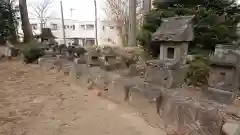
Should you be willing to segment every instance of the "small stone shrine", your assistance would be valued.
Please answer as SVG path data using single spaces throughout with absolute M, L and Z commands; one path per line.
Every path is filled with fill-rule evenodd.
M 95 50 L 93 49 L 91 50 L 90 50 L 86 53 L 87 59 L 86 61 L 88 66 L 92 67 L 93 66 L 100 66 L 101 64 L 101 54 L 99 50 Z
M 162 85 L 167 88 L 179 87 L 183 84 L 185 75 L 187 71 L 186 58 L 187 58 L 188 46 L 190 42 L 194 40 L 194 34 L 192 24 L 192 20 L 195 16 L 180 16 L 176 17 L 173 17 L 164 19 L 161 25 L 153 35 L 152 38 L 152 42 L 154 46 L 159 46 L 160 51 L 159 56 L 159 60 L 148 61 L 148 67 L 146 71 L 145 79 L 148 81 L 153 82 L 153 83 Z
M 108 48 L 103 48 L 101 52 L 102 59 L 101 60 L 101 68 L 105 70 L 109 71 L 120 69 L 124 67 L 124 65 L 123 67 L 124 63 L 121 58 L 121 57 L 116 54 L 112 49 L 113 48 L 110 48 L 106 47 Z
M 219 51 L 214 53 L 214 55 L 210 57 L 211 69 L 209 76 L 208 83 L 208 92 L 211 92 L 214 99 L 225 103 L 230 102 L 234 95 L 233 95 L 239 88 L 239 79 L 240 60 L 240 56 L 236 51 L 232 45 L 231 49 L 224 50 L 220 52 Z M 215 47 L 218 48 L 220 47 Z
M 193 41 L 194 37 L 193 27 L 192 24 L 192 20 L 194 16 L 181 16 L 177 17 L 173 17 L 164 19 L 161 25 L 158 29 L 153 35 L 152 37 L 152 41 L 154 45 L 160 46 L 160 50 L 159 59 L 168 62 L 176 61 L 180 61 L 180 64 L 186 64 L 186 60 L 188 49 L 189 42 Z

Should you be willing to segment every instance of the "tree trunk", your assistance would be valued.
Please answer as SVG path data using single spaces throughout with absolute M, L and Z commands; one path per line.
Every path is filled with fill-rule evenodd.
M 31 42 L 29 41 L 33 40 L 33 35 L 31 26 L 29 20 L 28 16 L 28 12 L 26 0 L 19 0 L 19 6 L 21 17 L 22 24 L 22 28 L 24 36 L 24 42 Z
M 96 0 L 94 0 L 95 12 L 95 42 L 97 43 L 95 43 L 98 47 L 98 29 L 97 16 L 97 5 Z
M 138 45 L 136 43 L 136 26 L 137 28 L 136 23 L 136 0 L 129 0 L 129 26 L 128 33 L 129 31 L 128 38 L 128 46 L 134 46 Z
M 12 43 L 16 43 L 17 41 L 17 31 L 16 20 L 14 20 L 15 16 L 13 15 L 15 14 L 12 8 L 12 7 L 11 3 L 12 4 L 9 0 L 8 8 L 9 12 L 9 22 L 12 26 L 11 27 L 11 32 L 10 30 L 11 34 L 10 39 L 9 39 Z
M 43 11 L 41 11 L 40 16 L 41 14 L 40 19 L 40 35 L 42 32 L 44 21 L 44 20 L 43 16 L 44 18 Z
M 127 46 L 128 40 L 128 23 L 125 23 L 122 25 L 117 26 L 117 31 L 119 34 L 121 42 L 121 46 Z

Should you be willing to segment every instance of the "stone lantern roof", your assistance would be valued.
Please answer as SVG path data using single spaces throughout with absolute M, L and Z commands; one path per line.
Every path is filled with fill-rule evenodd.
M 162 42 L 166 41 L 183 42 L 188 41 L 186 42 L 193 41 L 194 37 L 194 34 L 192 24 L 192 18 L 193 20 L 194 16 L 179 16 L 177 17 L 172 17 L 163 19 L 163 21 L 161 25 L 157 30 L 152 36 L 152 41 L 164 41 Z

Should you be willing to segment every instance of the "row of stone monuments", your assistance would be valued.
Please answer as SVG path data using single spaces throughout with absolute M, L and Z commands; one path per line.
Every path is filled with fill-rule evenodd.
M 63 58 L 41 58 L 39 64 L 44 67 L 57 69 L 64 72 L 65 74 L 70 76 L 73 82 L 85 89 L 97 89 L 101 92 L 101 96 L 117 103 L 121 103 L 126 102 L 133 106 L 145 120 L 147 120 L 149 124 L 156 127 L 165 128 L 169 134 L 175 134 L 171 132 L 179 132 L 179 130 L 184 133 L 191 133 L 195 135 L 206 134 L 219 134 L 221 130 L 222 119 L 217 110 L 207 103 L 194 100 L 189 97 L 182 96 L 177 92 L 183 83 L 187 65 L 180 65 L 179 63 L 175 63 L 166 65 L 161 60 L 152 60 L 139 64 L 132 64 L 128 67 L 125 61 L 117 54 L 91 50 L 81 57 L 75 60 L 75 62 L 67 60 Z M 200 122 L 201 126 L 198 125 Z
M 126 102 L 133 106 L 146 121 L 153 126 L 156 127 L 164 128 L 168 134 L 211 135 L 220 135 L 223 122 L 223 119 L 218 110 L 218 106 L 209 101 L 204 101 L 187 96 L 182 95 L 180 90 L 184 82 L 185 75 L 187 71 L 188 66 L 186 63 L 186 59 L 188 47 L 188 43 L 193 39 L 193 33 L 191 27 L 192 16 L 185 16 L 181 17 L 175 17 L 166 19 L 156 33 L 153 34 L 153 39 L 160 47 L 160 52 L 159 59 L 144 61 L 133 61 L 135 54 L 130 55 L 125 50 L 108 48 L 104 48 L 99 50 L 93 49 L 86 49 L 86 52 L 73 61 L 70 61 L 63 57 L 44 57 L 39 59 L 39 64 L 43 67 L 49 69 L 56 69 L 63 72 L 71 78 L 74 83 L 87 90 L 98 89 L 103 97 L 120 104 Z

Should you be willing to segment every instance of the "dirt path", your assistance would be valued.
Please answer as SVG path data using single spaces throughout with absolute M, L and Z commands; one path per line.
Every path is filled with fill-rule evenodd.
M 1 62 L 0 65 L 0 135 L 165 135 L 162 130 L 153 128 L 146 124 L 144 120 L 138 116 L 129 108 L 123 107 L 106 100 L 100 98 L 88 91 L 83 90 L 79 87 L 69 83 L 68 78 L 61 74 L 53 71 L 46 72 L 35 66 L 28 66 L 24 65 L 19 62 Z

